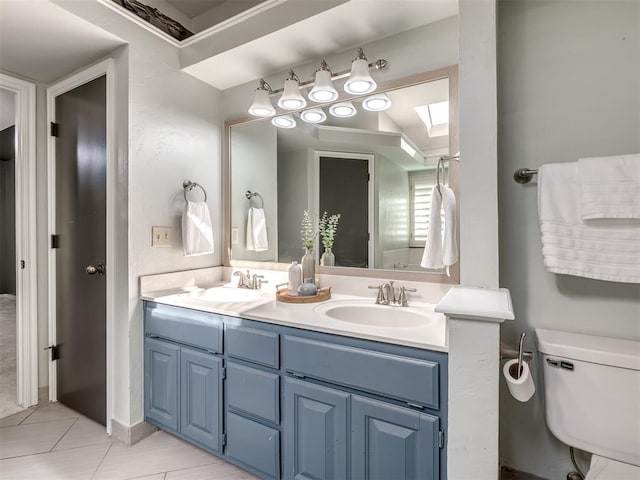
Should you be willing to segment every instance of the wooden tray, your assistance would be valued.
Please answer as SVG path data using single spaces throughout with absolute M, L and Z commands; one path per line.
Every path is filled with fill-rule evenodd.
M 277 300 L 282 302 L 289 303 L 295 303 L 300 304 L 321 302 L 327 300 L 331 298 L 331 287 L 326 287 L 318 290 L 317 294 L 312 296 L 290 296 L 287 288 L 283 288 L 276 291 L 276 296 Z

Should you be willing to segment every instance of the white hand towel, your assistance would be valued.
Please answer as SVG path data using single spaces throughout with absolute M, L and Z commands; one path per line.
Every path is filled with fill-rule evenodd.
M 444 250 L 443 257 L 443 264 L 446 266 L 454 265 L 458 260 L 458 253 L 456 235 L 456 198 L 453 190 L 448 187 L 443 185 L 441 186 L 442 200 L 442 205 L 444 212 L 444 235 L 443 246 Z
M 264 251 L 268 250 L 268 242 L 264 209 L 251 207 L 249 208 L 247 225 L 246 242 L 247 250 L 254 251 Z
M 550 272 L 618 282 L 640 283 L 640 220 L 630 219 L 612 219 L 582 220 L 580 213 L 580 184 L 577 162 L 542 165 L 539 170 L 538 179 L 538 206 L 543 248 L 544 265 Z
M 195 202 L 187 201 L 182 220 L 183 252 L 185 256 L 190 256 L 210 254 L 214 253 L 214 246 L 211 216 L 206 202 Z
M 617 156 L 585 158 L 578 161 L 580 184 L 580 210 L 582 219 L 613 218 L 640 218 L 640 154 L 630 154 Z
M 425 246 L 420 266 L 424 268 L 435 269 L 440 269 L 444 268 L 443 257 L 442 231 L 441 218 L 440 214 L 442 203 L 442 196 L 436 185 L 432 189 L 429 221 Z

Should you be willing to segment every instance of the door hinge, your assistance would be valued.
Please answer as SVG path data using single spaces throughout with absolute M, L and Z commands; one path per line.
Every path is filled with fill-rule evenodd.
M 439 429 L 438 434 L 438 446 L 439 448 L 443 448 L 444 446 L 444 434 L 443 430 Z
M 50 128 L 50 132 L 51 136 L 56 137 L 60 136 L 59 135 L 59 124 L 55 123 L 56 122 L 51 122 Z
M 25 269 L 26 265 L 25 261 L 24 260 L 20 260 L 20 267 L 21 269 Z
M 45 347 L 44 350 L 51 350 L 51 361 L 55 361 L 59 359 L 60 358 L 59 351 L 59 346 L 57 345 L 50 345 L 52 346 Z
M 222 367 L 221 370 L 221 378 L 224 380 L 226 377 L 226 367 Z
M 59 235 L 57 234 L 52 234 L 51 237 L 51 248 L 54 249 L 58 249 L 59 247 Z
M 227 442 L 227 434 L 225 433 L 222 434 L 221 442 L 223 447 L 226 446 Z
M 369 173 L 367 176 L 367 181 L 370 181 L 371 180 L 370 175 Z

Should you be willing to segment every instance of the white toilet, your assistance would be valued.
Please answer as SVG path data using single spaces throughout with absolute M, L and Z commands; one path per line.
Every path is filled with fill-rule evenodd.
M 547 426 L 556 437 L 566 444 L 593 454 L 586 480 L 640 480 L 640 342 L 542 329 L 536 329 L 538 349 L 542 356 L 546 418 Z

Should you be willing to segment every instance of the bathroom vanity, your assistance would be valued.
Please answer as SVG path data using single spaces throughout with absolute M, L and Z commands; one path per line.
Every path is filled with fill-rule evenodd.
M 445 345 L 434 345 L 434 349 L 410 347 L 404 345 L 358 338 L 356 334 L 338 335 L 278 324 L 278 317 L 267 314 L 282 307 L 281 317 L 285 323 L 293 321 L 291 315 L 314 316 L 313 306 L 281 305 L 271 300 L 238 317 L 203 310 L 146 301 L 144 307 L 144 332 L 145 420 L 266 479 L 410 478 L 429 479 L 446 479 L 447 383 L 447 357 Z M 241 317 L 271 316 L 269 323 Z M 433 314 L 443 324 L 434 328 L 444 330 L 445 317 Z M 215 310 L 215 303 L 205 309 Z M 380 307 L 391 310 L 401 307 Z

